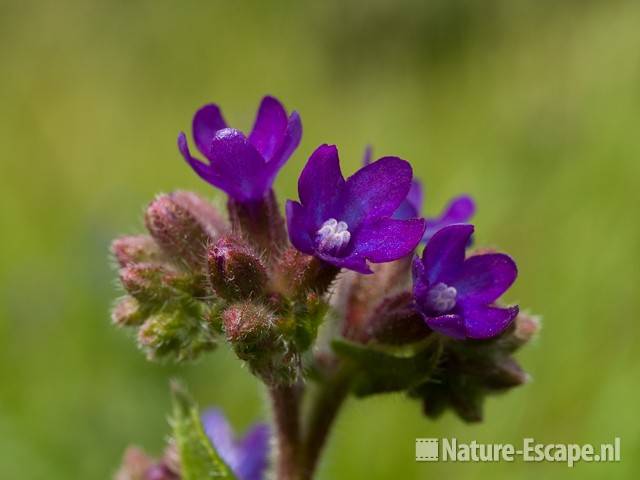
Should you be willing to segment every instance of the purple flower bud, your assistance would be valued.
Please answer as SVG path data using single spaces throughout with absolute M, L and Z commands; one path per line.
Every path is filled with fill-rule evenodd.
M 178 264 L 182 264 L 198 271 L 203 270 L 205 263 L 207 245 L 221 232 L 216 228 L 217 221 L 213 218 L 214 207 L 209 208 L 209 215 L 204 215 L 205 206 L 194 195 L 183 192 L 177 192 L 172 194 L 159 196 L 151 203 L 146 212 L 145 221 L 148 230 L 161 249 Z
M 178 147 L 184 158 L 199 176 L 212 185 L 224 191 L 232 198 L 241 203 L 260 201 L 270 189 L 278 172 L 297 147 L 302 136 L 302 127 L 299 115 L 295 111 L 289 116 L 280 101 L 267 95 L 262 101 L 252 130 L 248 137 L 238 130 L 228 127 L 218 106 L 214 104 L 206 105 L 196 112 L 192 123 L 193 136 L 196 146 L 202 155 L 207 159 L 207 164 L 191 156 L 185 134 L 181 132 L 178 138 Z
M 210 284 L 218 296 L 227 300 L 237 300 L 261 297 L 264 293 L 268 279 L 266 268 L 259 257 L 254 253 L 250 247 L 238 239 L 233 237 L 226 236 L 219 239 L 214 245 L 209 248 L 208 257 L 208 270 Z
M 427 245 L 422 259 L 416 258 L 414 262 L 414 295 L 418 311 L 422 314 L 428 326 L 439 333 L 458 339 L 470 338 L 477 339 L 485 339 L 495 337 L 506 329 L 518 313 L 518 306 L 503 308 L 494 305 L 495 301 L 510 287 L 517 277 L 517 269 L 515 263 L 509 256 L 502 254 L 487 254 L 471 256 L 465 260 L 465 249 L 475 228 L 471 225 L 453 225 L 444 228 L 437 232 Z
M 419 341 L 427 337 L 432 332 L 426 325 L 421 315 L 415 310 L 411 293 L 406 292 L 393 297 L 385 299 L 372 313 L 370 322 L 367 326 L 369 336 L 378 342 L 391 345 L 401 345 Z
M 336 146 L 322 145 L 312 154 L 299 179 L 298 186 L 300 202 L 291 201 L 287 202 L 287 217 L 290 240 L 298 250 L 340 268 L 346 268 L 362 273 L 372 273 L 367 262 L 380 263 L 393 261 L 410 254 L 421 240 L 425 227 L 424 219 L 399 220 L 391 218 L 394 212 L 406 197 L 410 188 L 412 176 L 411 166 L 405 161 L 395 157 L 386 157 L 364 167 L 346 180 L 342 176 Z
M 121 267 L 124 267 L 131 263 L 139 263 L 144 262 L 157 261 L 161 259 L 162 255 L 155 241 L 149 235 L 139 235 L 135 236 L 126 236 L 115 239 L 112 243 L 111 247 L 111 251 Z

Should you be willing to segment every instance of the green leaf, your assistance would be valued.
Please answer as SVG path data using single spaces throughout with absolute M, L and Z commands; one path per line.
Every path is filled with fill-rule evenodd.
M 186 390 L 179 382 L 172 382 L 173 411 L 171 423 L 181 462 L 181 479 L 186 480 L 204 480 L 208 479 L 225 480 L 236 480 L 236 478 L 217 452 L 204 431 L 200 417 L 199 409 Z
M 436 340 L 425 345 L 418 352 L 397 352 L 384 350 L 365 345 L 349 342 L 345 340 L 333 340 L 332 345 L 335 352 L 345 360 L 352 370 L 353 380 L 353 390 L 356 396 L 362 397 L 375 394 L 408 390 L 426 381 L 433 373 L 438 363 L 442 349 L 441 342 Z

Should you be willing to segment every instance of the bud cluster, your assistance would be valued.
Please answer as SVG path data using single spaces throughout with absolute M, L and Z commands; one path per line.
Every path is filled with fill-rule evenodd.
M 195 359 L 203 352 L 212 349 L 222 337 L 227 341 L 240 359 L 246 362 L 252 371 L 269 384 L 294 383 L 301 375 L 302 356 L 312 345 L 327 308 L 324 296 L 337 273 L 336 268 L 290 248 L 273 192 L 259 205 L 239 206 L 230 201 L 230 223 L 226 222 L 211 204 L 192 193 L 176 192 L 158 197 L 146 208 L 145 221 L 149 235 L 127 236 L 116 239 L 112 245 L 112 252 L 119 266 L 120 281 L 127 294 L 115 306 L 112 313 L 113 322 L 119 326 L 136 328 L 138 343 L 151 359 L 172 357 L 179 361 Z M 263 235 L 255 235 L 262 227 L 267 228 Z
M 111 250 L 119 266 L 120 281 L 127 295 L 119 300 L 112 312 L 112 319 L 116 325 L 137 328 L 138 343 L 152 360 L 172 356 L 179 360 L 195 359 L 201 352 L 213 349 L 216 343 L 214 325 L 204 321 L 205 315 L 213 306 L 207 301 L 208 292 L 204 264 L 208 247 L 213 240 L 228 228 L 217 212 L 208 202 L 189 192 L 177 192 L 158 196 L 147 208 L 145 222 L 150 235 L 128 236 L 116 239 L 112 244 Z
M 486 396 L 502 393 L 526 383 L 530 377 L 511 355 L 533 339 L 539 328 L 539 319 L 521 312 L 510 327 L 498 337 L 490 340 L 480 341 L 448 342 L 444 348 L 442 360 L 433 377 L 427 382 L 412 389 L 408 394 L 422 401 L 425 415 L 431 418 L 439 417 L 446 409 L 451 409 L 462 419 L 467 422 L 480 422 L 483 418 L 483 406 Z

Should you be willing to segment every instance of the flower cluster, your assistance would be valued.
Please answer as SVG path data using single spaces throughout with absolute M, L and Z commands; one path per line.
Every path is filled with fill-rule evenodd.
M 117 325 L 136 329 L 138 342 L 150 359 L 192 360 L 224 341 L 268 388 L 273 402 L 277 457 L 275 468 L 279 479 L 311 478 L 331 423 L 349 392 L 361 397 L 386 392 L 402 392 L 422 402 L 426 416 L 434 417 L 450 406 L 465 421 L 480 420 L 482 400 L 490 393 L 521 385 L 528 378 L 511 355 L 531 339 L 538 328 L 538 321 L 499 300 L 517 278 L 516 262 L 506 254 L 472 248 L 474 201 L 467 195 L 458 196 L 435 218 L 422 217 L 423 190 L 408 161 L 388 155 L 373 162 L 372 150 L 367 148 L 361 169 L 344 178 L 336 145 L 322 144 L 312 152 L 298 179 L 298 199 L 286 201 L 285 218 L 272 188 L 276 175 L 300 144 L 302 129 L 300 115 L 288 112 L 275 97 L 264 97 L 249 135 L 228 126 L 218 105 L 208 104 L 196 112 L 192 126 L 193 142 L 205 161 L 192 156 L 185 133 L 178 136 L 178 149 L 192 170 L 210 185 L 226 193 L 228 215 L 222 215 L 211 203 L 192 193 L 177 192 L 157 197 L 147 208 L 145 222 L 149 234 L 118 238 L 111 246 L 126 294 L 114 308 L 112 318 Z M 220 478 L 261 479 L 267 468 L 268 426 L 258 426 L 238 441 L 218 410 L 192 416 L 190 404 L 182 400 L 173 420 L 175 447 L 157 463 L 130 450 L 122 470 L 133 480 L 195 478 L 198 468 L 215 470 Z M 319 383 L 308 417 L 299 413 L 309 379 Z

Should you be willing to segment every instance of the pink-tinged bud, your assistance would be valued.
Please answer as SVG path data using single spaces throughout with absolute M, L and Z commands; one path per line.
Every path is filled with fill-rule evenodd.
M 319 295 L 324 295 L 329 289 L 339 272 L 338 268 L 314 257 L 305 254 L 292 247 L 286 250 L 282 255 L 278 263 L 275 282 L 278 290 L 285 295 L 296 297 L 305 297 L 308 293 L 313 291 Z
M 353 341 L 360 342 L 366 342 L 370 337 L 368 330 L 370 322 L 376 322 L 374 310 L 380 303 L 380 299 L 392 297 L 409 288 L 409 283 L 411 263 L 411 256 L 393 262 L 371 265 L 375 275 L 357 275 L 348 286 L 344 308 L 345 312 L 345 321 L 343 325 L 343 336 Z M 414 329 L 418 331 L 423 327 L 413 320 Z
M 269 385 L 286 384 L 292 384 L 298 378 L 300 363 L 299 356 L 287 344 L 279 332 L 278 320 L 270 310 L 265 306 L 248 302 L 241 302 L 232 305 L 223 312 L 222 317 L 226 337 L 238 357 L 247 363 L 252 372 Z
M 129 447 L 125 453 L 121 467 L 115 476 L 115 480 L 179 480 L 180 476 L 177 470 L 174 469 L 163 460 L 157 461 L 150 457 L 142 450 L 136 447 Z
M 288 244 L 285 222 L 280 212 L 279 206 L 274 192 L 270 190 L 262 200 L 254 202 L 239 202 L 229 197 L 228 206 L 229 216 L 234 234 L 250 242 L 252 246 L 269 258 L 273 257 L 284 249 Z
M 153 459 L 146 454 L 143 450 L 137 447 L 131 446 L 125 452 L 120 469 L 115 476 L 115 480 L 145 480 L 145 472 L 149 470 L 153 465 L 154 463 Z
M 192 293 L 196 292 L 195 281 L 192 281 L 188 275 L 174 271 L 168 267 L 160 264 L 144 263 L 138 264 L 130 264 L 120 270 L 120 279 L 125 290 L 132 296 L 142 302 L 149 303 L 161 303 L 176 297 L 180 292 L 185 293 Z
M 400 345 L 412 343 L 422 340 L 432 333 L 419 313 L 416 312 L 413 306 L 413 301 L 411 293 L 407 292 L 385 299 L 373 312 L 367 327 L 369 337 L 380 343 L 392 345 Z
M 113 323 L 119 326 L 137 326 L 142 324 L 145 320 L 145 316 L 138 301 L 134 297 L 127 296 L 118 301 L 112 311 L 112 319 Z
M 528 382 L 529 376 L 512 357 L 505 357 L 496 361 L 492 371 L 487 372 L 485 377 L 484 384 L 489 390 L 501 390 L 516 387 L 524 384 Z
M 138 341 L 141 347 L 146 351 L 149 358 L 154 359 L 179 351 L 182 345 L 182 328 L 183 324 L 181 315 L 177 312 L 163 312 L 150 316 L 138 330 Z
M 224 328 L 227 339 L 232 345 L 240 357 L 245 360 L 262 352 L 259 350 L 268 350 L 270 345 L 275 339 L 275 335 L 274 330 L 275 320 L 272 313 L 263 306 L 249 302 L 241 302 L 233 305 L 226 309 L 222 315 Z
M 249 246 L 236 238 L 226 236 L 219 239 L 214 245 L 209 248 L 207 259 L 210 285 L 219 297 L 231 301 L 261 297 L 264 293 L 268 280 L 266 268 L 260 259 Z
M 505 351 L 512 352 L 516 351 L 535 338 L 540 328 L 540 317 L 521 312 L 519 312 L 509 329 L 502 334 L 497 340 L 498 347 Z
M 158 261 L 162 260 L 162 254 L 158 246 L 150 236 L 146 235 L 137 235 L 135 236 L 126 236 L 115 239 L 111 245 L 111 251 L 121 267 L 124 267 L 131 263 L 136 263 Z
M 193 192 L 183 191 L 177 191 L 172 194 L 173 200 L 192 214 L 204 227 L 212 238 L 214 238 L 229 230 L 229 226 L 218 210 L 208 201 Z
M 514 339 L 518 341 L 520 345 L 524 345 L 534 339 L 540 329 L 541 325 L 540 317 L 531 315 L 521 312 L 520 312 L 514 321 L 515 327 L 513 334 Z
M 200 220 L 203 214 L 199 209 L 194 208 L 192 204 L 194 199 L 183 192 L 179 192 L 172 194 L 158 196 L 149 206 L 146 212 L 145 223 L 151 235 L 163 251 L 177 263 L 199 272 L 204 269 L 207 247 L 219 233 L 210 223 Z

